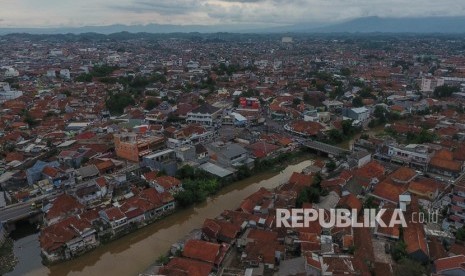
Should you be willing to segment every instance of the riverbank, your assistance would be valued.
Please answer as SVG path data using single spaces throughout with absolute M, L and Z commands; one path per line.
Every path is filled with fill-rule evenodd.
M 313 155 L 305 154 L 300 159 L 294 159 L 295 163 L 287 166 L 284 170 L 277 172 L 266 172 L 254 174 L 249 178 L 227 185 L 215 195 L 210 197 L 204 202 L 187 209 L 182 209 L 164 219 L 135 231 L 117 240 L 108 243 L 72 260 L 48 267 L 35 260 L 20 262 L 15 270 L 24 272 L 20 274 L 11 273 L 11 275 L 104 275 L 110 274 L 117 275 L 137 275 L 151 265 L 162 254 L 166 253 L 170 248 L 172 244 L 180 240 L 193 229 L 200 228 L 206 218 L 216 217 L 223 209 L 235 209 L 245 197 L 256 191 L 261 187 L 272 189 L 287 181 L 293 172 L 299 172 L 314 162 L 308 160 L 299 162 L 303 159 L 311 159 Z M 23 252 L 34 249 L 38 246 L 38 242 L 35 238 L 34 242 L 23 246 Z M 34 258 L 40 259 L 39 255 L 35 253 Z
M 97 220 L 91 224 L 86 221 L 86 229 L 90 229 L 89 236 L 86 240 L 76 240 L 71 243 L 53 250 L 49 252 L 45 246 L 41 254 L 44 264 L 48 266 L 71 260 L 85 254 L 91 251 L 105 243 L 118 239 L 148 225 L 159 221 L 168 215 L 178 211 L 182 208 L 189 208 L 194 204 L 202 203 L 210 196 L 214 196 L 225 187 L 230 185 L 236 181 L 239 181 L 261 172 L 271 172 L 276 169 L 280 169 L 284 165 L 292 162 L 302 157 L 306 152 L 298 150 L 291 152 L 283 152 L 272 157 L 264 159 L 255 160 L 254 167 L 242 166 L 238 168 L 234 175 L 223 178 L 218 177 L 198 168 L 193 167 L 186 165 L 179 169 L 176 174 L 177 179 L 171 178 L 182 184 L 182 188 L 174 194 L 167 197 L 163 197 L 163 204 L 160 208 L 141 214 L 130 216 L 116 226 L 108 222 Z M 52 226 L 49 226 L 42 229 L 42 237 L 47 238 L 47 241 L 42 241 L 43 244 L 54 244 L 54 234 L 61 229 L 66 228 L 66 224 L 75 223 L 72 218 L 67 218 Z M 147 184 L 142 175 L 139 180 L 135 180 L 135 182 L 127 182 L 131 185 L 131 189 L 141 189 L 141 197 L 153 199 L 155 203 L 157 198 L 151 195 L 157 192 L 155 188 L 147 188 Z M 111 212 L 115 207 L 105 209 L 101 212 Z M 138 195 L 134 199 L 139 200 Z
M 10 238 L 5 238 L 4 242 L 3 243 L 0 247 L 0 275 L 3 275 L 14 270 L 15 266 L 16 265 L 18 261 L 14 254 L 13 250 L 14 244 L 12 239 Z

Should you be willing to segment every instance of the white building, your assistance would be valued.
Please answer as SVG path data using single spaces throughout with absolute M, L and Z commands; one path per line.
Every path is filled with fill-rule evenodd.
M 14 67 L 10 67 L 5 71 L 4 76 L 8 78 L 11 77 L 18 77 L 19 75 L 19 71 L 13 68 Z
M 23 92 L 14 90 L 11 90 L 9 83 L 5 82 L 0 82 L 0 103 L 2 103 L 8 100 L 12 100 L 21 97 L 23 94 Z
M 357 108 L 344 109 L 343 111 L 343 115 L 353 120 L 364 122 L 368 120 L 370 116 L 370 111 L 368 108 L 364 107 L 359 107 Z
M 186 118 L 187 123 L 197 123 L 206 126 L 213 126 L 216 119 L 221 110 L 221 109 L 208 104 L 203 104 L 203 105 L 195 109 L 188 113 L 187 114 L 187 120 Z
M 421 91 L 424 92 L 433 92 L 437 86 L 443 86 L 445 83 L 443 78 L 422 78 L 421 85 Z
M 69 69 L 61 69 L 59 73 L 60 77 L 65 79 L 69 79 L 71 78 L 70 71 Z
M 388 156 L 391 157 L 391 160 L 396 161 L 400 163 L 405 163 L 417 168 L 425 169 L 431 157 L 429 150 L 426 146 L 414 144 L 410 144 L 406 146 L 396 145 L 390 145 L 388 149 Z

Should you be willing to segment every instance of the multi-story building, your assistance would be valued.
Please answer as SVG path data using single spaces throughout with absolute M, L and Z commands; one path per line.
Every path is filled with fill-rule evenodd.
M 436 87 L 444 85 L 444 78 L 434 78 L 430 77 L 428 78 L 422 78 L 421 83 L 421 91 L 424 92 L 432 92 L 434 91 Z
M 177 165 L 176 152 L 170 148 L 165 150 L 161 150 L 150 154 L 143 157 L 143 164 L 149 167 L 153 170 L 164 171 L 171 176 L 175 175 L 177 169 Z
M 165 145 L 165 138 L 156 136 L 141 137 L 134 133 L 123 133 L 114 135 L 115 149 L 117 156 L 124 159 L 135 162 L 139 162 L 142 157 L 151 153 L 155 150 L 162 149 Z
M 343 109 L 343 116 L 347 117 L 353 120 L 357 120 L 361 122 L 364 122 L 368 120 L 370 116 L 370 111 L 368 108 L 364 107 L 360 107 L 356 108 L 349 108 Z
M 427 146 L 414 144 L 404 146 L 402 145 L 389 145 L 387 154 L 391 159 L 391 161 L 409 165 L 409 166 L 427 171 L 428 164 L 431 158 L 431 153 Z
M 213 126 L 222 110 L 207 103 L 187 113 L 187 117 L 186 121 L 189 123 L 196 123 L 207 126 Z

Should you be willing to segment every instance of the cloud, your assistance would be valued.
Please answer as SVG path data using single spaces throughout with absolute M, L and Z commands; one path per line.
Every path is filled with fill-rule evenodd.
M 116 9 L 122 11 L 138 13 L 151 13 L 155 12 L 161 14 L 169 15 L 178 14 L 187 14 L 199 10 L 200 6 L 200 1 L 190 0 L 181 0 L 159 1 L 155 1 L 137 0 L 132 3 L 128 5 L 109 5 L 109 8 Z
M 272 25 L 294 24 L 306 22 L 323 22 L 328 23 L 366 16 L 395 17 L 454 16 L 465 16 L 465 1 L 451 0 L 344 0 L 114 0 L 110 1 L 102 0 L 49 0 L 45 1 L 29 0 L 2 0 L 0 15 L 2 24 L 22 27 L 27 26 L 57 26 L 66 25 L 70 26 L 89 25 L 130 24 L 136 23 L 143 24 L 153 23 L 166 24 L 249 24 L 257 23 Z

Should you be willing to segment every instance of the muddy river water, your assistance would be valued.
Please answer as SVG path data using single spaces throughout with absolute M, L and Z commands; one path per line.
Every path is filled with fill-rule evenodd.
M 40 260 L 40 252 L 36 234 L 15 241 L 15 252 L 19 262 L 14 271 L 7 275 L 122 275 L 137 275 L 153 264 L 160 255 L 166 253 L 172 244 L 183 238 L 194 229 L 200 228 L 205 218 L 213 218 L 219 215 L 224 209 L 236 209 L 244 198 L 256 191 L 261 187 L 274 188 L 287 181 L 293 172 L 299 172 L 304 168 L 311 165 L 312 161 L 307 160 L 296 164 L 287 166 L 284 170 L 278 173 L 262 173 L 232 184 L 224 188 L 216 195 L 210 198 L 204 203 L 188 209 L 181 210 L 162 220 L 138 230 L 137 231 L 96 249 L 73 260 L 49 267 L 43 266 Z

